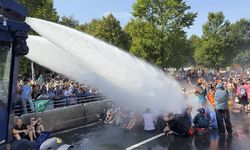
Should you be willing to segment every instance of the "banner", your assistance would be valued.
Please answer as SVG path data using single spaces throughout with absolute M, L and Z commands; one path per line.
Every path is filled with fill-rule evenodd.
M 35 112 L 45 112 L 43 111 L 47 108 L 49 101 L 49 100 L 35 100 L 33 101 L 35 108 Z

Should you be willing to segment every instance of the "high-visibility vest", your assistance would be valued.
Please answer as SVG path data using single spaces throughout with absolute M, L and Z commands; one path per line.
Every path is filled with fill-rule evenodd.
M 209 102 L 212 106 L 215 106 L 215 101 L 214 96 L 215 90 L 211 90 L 207 95 L 207 98 Z

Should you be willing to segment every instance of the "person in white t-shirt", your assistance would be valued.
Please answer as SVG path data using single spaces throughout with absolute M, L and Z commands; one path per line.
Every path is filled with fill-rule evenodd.
M 146 112 L 144 113 L 143 114 L 144 126 L 144 130 L 147 131 L 154 131 L 155 129 L 154 114 L 152 113 L 151 112 L 149 108 L 146 108 Z

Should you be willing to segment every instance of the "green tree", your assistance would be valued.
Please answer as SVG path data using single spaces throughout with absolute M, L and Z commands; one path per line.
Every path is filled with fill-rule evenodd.
M 203 29 L 203 35 L 200 44 L 196 47 L 195 54 L 195 59 L 197 64 L 207 67 L 212 68 L 214 67 L 218 69 L 222 67 L 225 67 L 234 63 L 233 59 L 234 59 L 236 55 L 242 52 L 250 48 L 250 21 L 246 19 L 241 19 L 235 23 L 231 23 L 225 19 L 225 15 L 221 12 L 217 13 L 209 13 L 208 17 L 208 21 L 204 24 Z
M 53 4 L 53 0 L 16 0 L 25 6 L 28 10 L 28 16 L 47 20 L 55 22 L 58 22 L 59 17 Z M 24 57 L 22 57 L 20 58 L 19 69 L 19 74 L 23 76 L 26 76 L 31 75 L 30 60 Z M 30 34 L 37 34 L 33 31 L 31 31 Z
M 187 61 L 187 54 L 189 50 L 188 43 L 185 32 L 184 33 L 183 28 L 191 26 L 197 14 L 189 12 L 187 11 L 191 8 L 182 0 L 137 0 L 133 5 L 133 10 L 132 15 L 135 17 L 128 24 L 125 29 L 130 35 L 132 39 L 132 42 L 130 51 L 134 54 L 141 57 L 150 62 L 157 65 L 162 68 L 169 67 L 174 67 L 178 68 L 184 65 Z
M 60 24 L 73 28 L 77 28 L 79 25 L 79 21 L 77 20 L 72 16 L 62 16 L 59 21 Z
M 112 14 L 108 14 L 110 15 L 105 16 L 101 19 L 94 19 L 89 23 L 84 24 L 79 26 L 78 29 L 105 41 L 116 46 L 125 50 L 128 50 L 130 47 L 130 39 L 128 34 L 124 31 L 120 25 L 120 23 Z
M 25 57 L 21 56 L 23 57 L 20 57 L 19 64 L 19 75 L 26 77 L 31 76 L 31 61 Z
M 233 63 L 240 64 L 243 68 L 244 69 L 248 67 L 250 67 L 249 65 L 250 49 L 250 21 L 244 18 L 232 24 L 231 28 L 230 37 L 234 44 L 234 57 L 236 54 L 236 56 L 233 61 Z
M 224 67 L 226 62 L 225 51 L 224 43 L 220 38 L 216 37 L 212 37 L 204 41 L 203 39 L 201 42 L 201 46 L 195 49 L 195 59 L 197 64 L 203 66 L 203 67 L 219 69 L 219 68 Z
M 203 67 L 214 68 L 218 69 L 222 67 L 224 67 L 229 64 L 232 59 L 233 49 L 233 44 L 231 39 L 230 41 L 230 35 L 229 37 L 231 27 L 229 21 L 225 20 L 225 15 L 221 12 L 217 12 L 219 13 L 209 13 L 208 17 L 208 21 L 203 25 L 203 34 L 201 40 L 200 45 L 197 45 L 195 52 L 195 59 L 197 64 L 203 66 Z
M 243 69 L 250 67 L 250 49 L 247 50 L 242 52 L 237 55 L 234 59 L 234 63 L 236 64 L 240 64 Z
M 159 55 L 157 50 L 159 46 L 160 42 L 159 44 L 158 30 L 148 21 L 144 21 L 140 19 L 133 19 L 125 26 L 125 30 L 129 33 L 132 38 L 132 44 L 130 50 L 130 52 L 139 57 L 141 57 L 147 60 L 148 62 L 157 64 L 158 63 Z
M 234 45 L 235 54 L 236 53 L 240 53 L 240 52 L 250 48 L 250 20 L 245 19 L 243 18 L 236 22 L 232 24 L 231 23 L 230 39 Z
M 189 45 L 188 58 L 188 62 L 190 65 L 194 65 L 196 64 L 194 56 L 195 50 L 196 48 L 200 47 L 201 43 L 201 38 L 196 35 L 192 35 L 188 40 Z
M 53 0 L 16 0 L 25 6 L 28 10 L 28 16 L 30 17 L 34 17 L 38 18 L 55 22 L 58 22 L 59 17 L 57 13 L 55 8 L 54 7 Z

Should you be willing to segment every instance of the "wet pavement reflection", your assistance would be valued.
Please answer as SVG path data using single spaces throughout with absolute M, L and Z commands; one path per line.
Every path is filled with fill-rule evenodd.
M 219 136 L 216 130 L 210 130 L 207 134 L 200 136 L 197 135 L 192 137 L 181 137 L 172 135 L 159 138 L 137 148 L 134 150 L 246 150 L 250 149 L 250 114 L 238 113 L 240 114 L 231 114 L 231 119 L 233 126 L 234 132 L 232 136 L 224 135 L 226 136 Z M 56 136 L 63 138 L 67 144 L 68 143 L 75 145 L 75 149 L 94 150 L 121 150 L 147 139 L 157 134 L 149 134 L 142 131 L 132 132 L 125 131 L 116 127 L 112 126 L 105 126 L 101 125 L 93 128 L 83 129 L 58 135 Z

